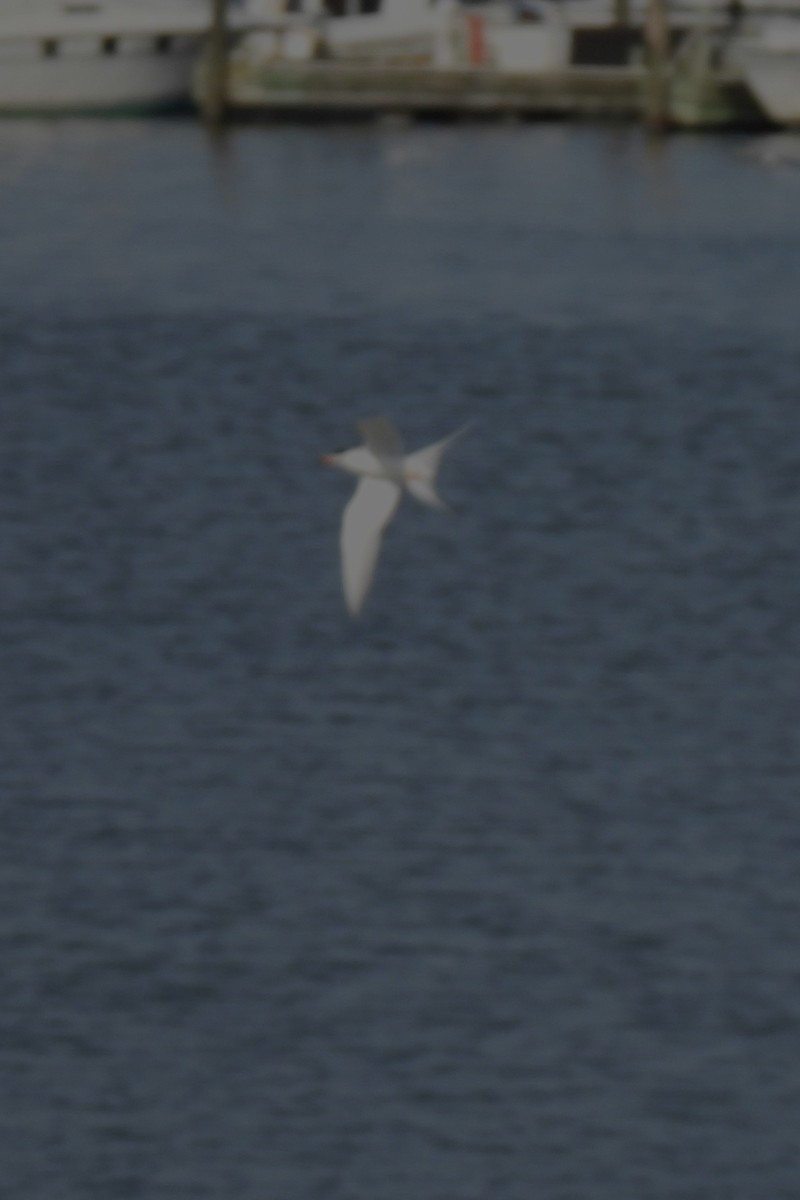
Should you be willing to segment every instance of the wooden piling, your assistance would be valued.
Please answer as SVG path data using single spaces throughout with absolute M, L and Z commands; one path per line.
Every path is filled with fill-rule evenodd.
M 644 26 L 645 60 L 645 73 L 643 103 L 643 119 L 647 127 L 654 131 L 664 131 L 669 123 L 669 68 L 670 38 L 666 4 L 666 0 L 648 0 Z
M 206 58 L 206 84 L 203 90 L 203 115 L 210 124 L 218 126 L 224 121 L 227 108 L 227 0 L 211 0 L 212 7 Z
M 631 24 L 631 7 L 630 0 L 613 0 L 613 20 L 615 25 L 622 28 L 629 28 Z

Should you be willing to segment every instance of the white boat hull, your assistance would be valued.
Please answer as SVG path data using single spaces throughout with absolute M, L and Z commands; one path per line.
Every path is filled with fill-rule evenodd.
M 800 126 L 800 48 L 781 50 L 772 47 L 750 46 L 742 54 L 742 69 L 749 87 L 768 116 L 779 125 Z
M 68 53 L 65 46 L 57 58 L 21 57 L 14 61 L 4 57 L 0 45 L 0 110 L 7 113 L 22 112 L 157 110 L 189 102 L 192 69 L 198 53 L 198 43 L 192 43 L 160 55 L 153 52 L 103 54 L 95 52 Z
M 772 17 L 764 20 L 754 34 L 741 40 L 738 46 L 737 55 L 741 70 L 749 87 L 766 114 L 776 123 L 784 125 L 800 125 L 800 20 L 796 17 Z
M 208 24 L 208 7 L 193 0 L 101 0 L 31 0 L 26 4 L 13 3 L 0 8 L 0 113 L 155 110 L 190 103 L 192 71 Z

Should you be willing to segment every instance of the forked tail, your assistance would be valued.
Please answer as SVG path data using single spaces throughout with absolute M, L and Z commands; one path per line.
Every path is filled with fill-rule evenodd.
M 406 456 L 403 462 L 403 477 L 407 488 L 416 499 L 429 506 L 442 509 L 446 507 L 438 495 L 435 485 L 436 477 L 443 456 L 449 445 L 466 431 L 472 423 L 471 421 L 449 436 Z

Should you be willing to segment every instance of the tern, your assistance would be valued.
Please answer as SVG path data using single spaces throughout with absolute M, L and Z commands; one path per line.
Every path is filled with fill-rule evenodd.
M 347 450 L 323 455 L 320 460 L 323 465 L 336 467 L 358 477 L 356 490 L 344 510 L 340 534 L 342 580 L 346 606 L 352 616 L 358 615 L 370 586 L 379 554 L 382 537 L 399 503 L 404 487 L 419 501 L 433 508 L 446 508 L 436 492 L 435 479 L 443 455 L 450 444 L 466 430 L 466 425 L 447 437 L 409 454 L 404 454 L 402 440 L 392 421 L 388 417 L 380 416 L 362 420 L 356 424 L 364 444 Z

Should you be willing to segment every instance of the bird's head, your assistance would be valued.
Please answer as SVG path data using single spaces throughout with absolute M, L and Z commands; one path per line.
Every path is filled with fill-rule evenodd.
M 336 468 L 357 475 L 374 473 L 376 464 L 372 455 L 363 447 L 357 447 L 322 455 L 319 460 L 322 465 Z

